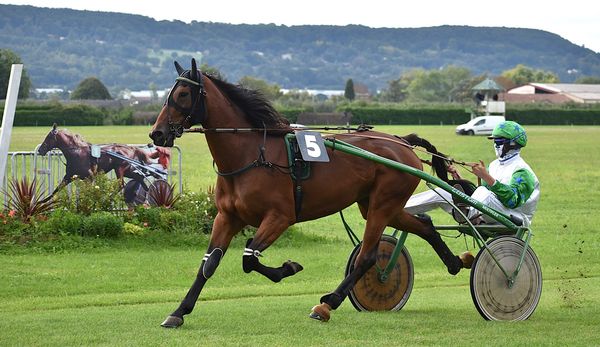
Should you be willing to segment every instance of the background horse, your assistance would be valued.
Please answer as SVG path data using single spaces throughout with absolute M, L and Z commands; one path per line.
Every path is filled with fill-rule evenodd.
M 137 171 L 131 164 L 123 160 L 107 154 L 108 151 L 116 153 L 120 155 L 131 159 L 140 161 L 141 164 L 146 164 L 150 162 L 147 152 L 136 147 L 119 144 L 110 144 L 100 146 L 100 158 L 93 157 L 91 151 L 91 144 L 83 140 L 80 135 L 71 133 L 62 129 L 60 131 L 55 123 L 53 127 L 38 149 L 38 154 L 45 155 L 52 149 L 57 148 L 61 151 L 66 159 L 66 173 L 58 187 L 54 191 L 51 196 L 55 194 L 61 188 L 70 183 L 75 175 L 82 179 L 88 178 L 99 171 L 107 173 L 114 171 L 117 179 L 128 177 L 143 184 L 144 176 Z
M 183 317 L 192 311 L 203 287 L 216 270 L 232 239 L 245 225 L 258 227 L 254 238 L 248 240 L 242 257 L 244 272 L 256 271 L 273 281 L 277 282 L 302 270 L 298 263 L 287 261 L 277 268 L 263 265 L 258 258 L 292 224 L 333 214 L 357 202 L 366 223 L 362 246 L 353 269 L 334 291 L 322 297 L 311 313 L 311 317 L 325 321 L 329 319 L 330 311 L 340 305 L 354 285 L 375 262 L 378 244 L 385 228 L 389 226 L 418 235 L 433 247 L 451 274 L 456 274 L 464 265 L 460 258 L 452 253 L 436 231 L 429 217 L 409 215 L 403 208 L 420 181 L 418 177 L 351 155 L 327 148 L 330 163 L 311 163 L 311 176 L 301 183 L 303 193 L 300 212 L 295 208 L 295 184 L 289 173 L 288 160 L 283 135 L 292 131 L 287 123 L 260 93 L 242 88 L 203 74 L 197 70 L 196 63 L 192 58 L 192 69 L 186 71 L 175 61 L 175 65 L 179 75 L 149 135 L 157 146 L 173 146 L 175 139 L 183 134 L 183 129 L 196 124 L 203 124 L 207 143 L 219 173 L 215 190 L 218 213 L 214 221 L 210 242 L 194 282 L 178 308 L 161 325 L 165 327 L 177 327 L 183 324 Z M 392 135 L 370 131 L 356 133 L 338 134 L 334 137 L 384 157 L 421 169 L 423 164 L 405 141 Z M 256 132 L 248 131 L 240 132 L 240 128 L 258 128 Z

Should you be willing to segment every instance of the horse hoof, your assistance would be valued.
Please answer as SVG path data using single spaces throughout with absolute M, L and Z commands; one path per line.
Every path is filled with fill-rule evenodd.
M 322 322 L 326 322 L 329 321 L 330 317 L 330 312 L 331 308 L 328 304 L 324 303 L 323 304 L 317 305 L 312 308 L 312 313 L 308 316 L 313 319 L 318 320 Z
M 177 328 L 184 324 L 184 319 L 176 316 L 168 316 L 161 324 L 162 327 L 167 328 Z
M 474 257 L 470 251 L 465 251 L 467 252 L 462 253 L 459 257 L 462 262 L 463 266 L 463 268 L 469 269 L 471 268 L 475 258 Z
M 297 273 L 303 270 L 303 267 L 298 263 L 288 260 L 283 265 L 284 267 L 288 267 L 291 269 L 292 273 L 293 274 Z

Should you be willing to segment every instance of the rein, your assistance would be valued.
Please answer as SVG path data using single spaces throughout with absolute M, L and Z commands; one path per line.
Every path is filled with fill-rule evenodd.
M 462 166 L 467 171 L 473 173 L 469 168 L 473 166 L 466 162 L 457 160 L 453 158 L 443 156 L 409 144 L 404 140 L 397 140 L 389 138 L 365 134 L 361 134 L 359 132 L 367 131 L 373 128 L 373 126 L 361 125 L 355 128 L 349 127 L 308 127 L 296 129 L 291 127 L 287 129 L 275 128 L 203 128 L 199 127 L 187 129 L 183 129 L 185 133 L 241 133 L 264 132 L 266 137 L 266 133 L 283 133 L 281 132 L 291 133 L 296 131 L 309 130 L 322 130 L 326 131 L 339 130 L 355 131 L 359 133 L 353 133 L 352 136 L 362 137 L 372 139 L 379 139 L 395 143 L 411 149 L 411 150 L 423 152 L 423 153 L 440 158 L 448 162 Z M 243 172 L 253 167 L 264 166 L 259 160 L 261 157 L 240 170 L 233 171 L 232 175 Z M 419 159 L 424 163 L 430 166 L 432 166 L 431 160 Z M 335 135 L 345 135 L 343 134 L 332 134 Z M 216 169 L 217 174 L 221 175 Z
M 295 131 L 310 130 L 314 130 L 333 131 L 335 130 L 340 131 L 340 130 L 361 132 L 368 131 L 374 127 L 367 125 L 360 125 L 356 127 L 343 126 L 333 127 L 309 127 L 295 128 L 291 127 L 287 128 L 218 128 L 203 128 L 199 127 L 187 129 L 183 129 L 185 133 L 235 133 L 256 132 L 260 132 L 265 131 L 273 133 L 279 133 L 283 132 L 290 133 Z

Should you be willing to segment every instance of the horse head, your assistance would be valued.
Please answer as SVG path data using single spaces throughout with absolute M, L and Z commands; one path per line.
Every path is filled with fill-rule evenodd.
M 149 135 L 156 146 L 165 146 L 169 147 L 173 146 L 175 138 L 181 137 L 184 129 L 187 129 L 194 125 L 202 123 L 206 117 L 205 92 L 203 77 L 202 73 L 197 68 L 195 59 L 191 58 L 191 70 L 184 70 L 176 60 L 174 64 L 178 74 L 175 83 L 171 89 L 155 123 L 152 128 Z
M 57 123 L 54 123 L 52 128 L 50 132 L 49 132 L 41 145 L 39 146 L 38 150 L 38 154 L 42 155 L 46 155 L 47 153 L 48 152 L 57 146 L 58 138 L 57 140 L 58 134 Z

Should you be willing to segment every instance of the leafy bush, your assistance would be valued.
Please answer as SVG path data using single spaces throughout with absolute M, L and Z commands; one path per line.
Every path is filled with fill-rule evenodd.
M 25 223 L 20 219 L 15 217 L 14 209 L 13 211 L 5 211 L 0 214 L 0 239 L 4 241 L 5 240 L 12 240 L 16 237 L 23 235 L 30 227 L 30 225 Z
M 83 221 L 82 228 L 82 236 L 108 237 L 117 237 L 123 232 L 124 224 L 122 218 L 105 211 L 95 212 L 86 217 Z
M 151 228 L 160 229 L 161 222 L 160 209 L 158 208 L 151 208 L 146 205 L 140 205 L 135 207 L 134 214 L 131 218 L 131 222 L 138 224 L 142 226 Z
M 123 196 L 121 192 L 121 181 L 109 178 L 106 174 L 101 172 L 87 179 L 83 180 L 75 177 L 67 189 L 62 189 L 58 194 L 58 207 L 63 208 L 76 213 L 87 215 L 97 211 L 112 211 L 126 208 Z
M 177 204 L 173 205 L 173 208 L 157 207 L 152 207 L 148 205 L 142 205 L 138 206 L 128 214 L 126 222 L 161 232 L 196 233 L 208 234 L 211 232 L 214 219 L 216 217 L 217 211 L 214 201 L 214 191 L 210 189 L 206 192 L 199 193 L 193 192 L 187 192 L 180 195 Z
M 187 216 L 178 211 L 166 209 L 167 208 L 159 208 L 160 214 L 160 222 L 159 226 L 161 230 L 172 232 L 180 231 L 181 232 L 193 232 L 199 230 L 193 230 L 193 226 L 197 224 L 195 220 L 193 220 L 194 216 Z M 203 228 L 201 231 L 204 232 Z
M 127 222 L 123 224 L 123 232 L 124 234 L 135 235 L 141 235 L 145 233 L 145 229 L 135 224 L 134 224 Z
M 186 229 L 207 234 L 211 232 L 214 219 L 217 214 L 217 209 L 215 203 L 214 189 L 210 188 L 205 192 L 198 193 L 196 192 L 187 192 L 181 195 L 180 199 L 174 210 L 182 214 L 187 221 L 186 225 L 184 226 Z
M 47 220 L 39 225 L 39 227 L 44 234 L 54 234 L 77 235 L 81 234 L 83 223 L 83 216 L 68 210 L 59 209 L 52 212 Z

